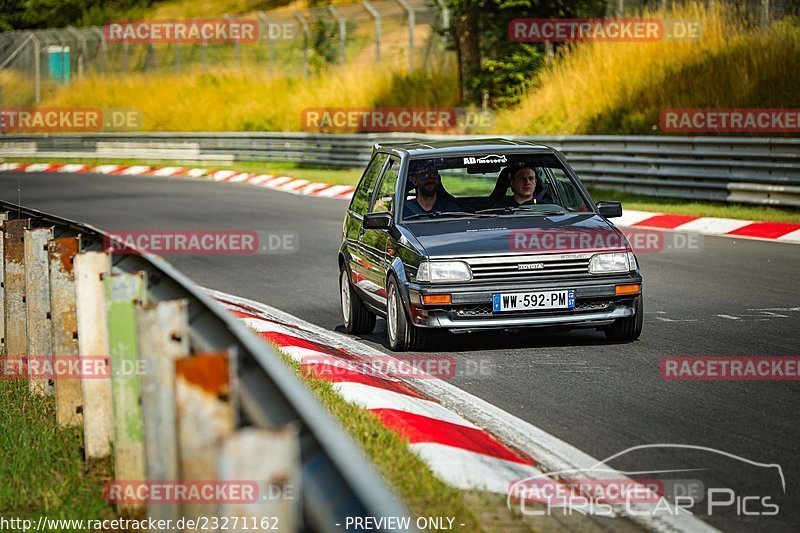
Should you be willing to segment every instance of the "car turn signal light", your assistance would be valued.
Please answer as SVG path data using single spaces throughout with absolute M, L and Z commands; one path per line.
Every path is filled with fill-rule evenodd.
M 626 295 L 637 294 L 641 292 L 641 288 L 640 284 L 631 284 L 627 285 L 616 285 L 616 295 Z
M 429 305 L 438 304 L 451 304 L 452 299 L 450 294 L 433 294 L 431 295 L 423 295 L 422 300 L 423 304 Z

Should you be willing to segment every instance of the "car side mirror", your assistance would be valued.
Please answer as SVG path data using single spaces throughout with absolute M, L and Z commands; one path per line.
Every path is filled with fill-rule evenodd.
M 622 208 L 622 203 L 615 201 L 601 201 L 596 204 L 598 210 L 600 214 L 607 218 L 621 217 L 623 213 Z
M 393 218 L 391 214 L 387 212 L 374 212 L 363 215 L 362 227 L 366 230 L 388 230 L 391 236 L 397 239 L 400 237 L 400 232 L 394 224 Z

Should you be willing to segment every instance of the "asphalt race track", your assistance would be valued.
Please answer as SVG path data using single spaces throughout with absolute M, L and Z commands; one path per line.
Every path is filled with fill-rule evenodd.
M 736 502 L 705 520 L 725 531 L 797 531 L 800 525 L 800 381 L 725 382 L 663 380 L 659 365 L 663 356 L 800 356 L 800 245 L 707 236 L 701 250 L 638 254 L 645 281 L 645 326 L 641 340 L 630 344 L 612 344 L 597 332 L 446 335 L 436 340 L 431 351 L 454 355 L 460 368 L 475 369 L 482 361 L 488 373 L 456 376 L 451 382 L 600 459 L 640 444 L 673 443 L 711 447 L 755 462 L 781 465 L 786 482 L 785 496 L 775 469 L 760 467 L 714 453 L 682 450 L 638 450 L 609 464 L 622 471 L 692 468 L 703 469 L 678 476 L 736 489 Z M 0 172 L 0 198 L 16 203 L 20 184 L 22 205 L 114 230 L 232 229 L 297 232 L 300 251 L 289 255 L 175 255 L 166 258 L 199 284 L 266 303 L 328 329 L 340 328 L 336 254 L 340 241 L 345 201 L 303 197 L 251 186 L 166 178 Z M 769 495 L 781 508 L 777 517 L 735 516 L 739 498 L 750 494 Z M 363 340 L 384 350 L 384 322 L 379 320 L 375 333 Z M 751 500 L 747 510 L 767 510 Z

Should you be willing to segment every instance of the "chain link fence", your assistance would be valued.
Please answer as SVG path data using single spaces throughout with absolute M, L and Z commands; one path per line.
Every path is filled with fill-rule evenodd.
M 188 69 L 233 68 L 259 68 L 271 73 L 295 76 L 307 76 L 325 66 L 347 64 L 355 68 L 380 68 L 437 69 L 454 62 L 454 54 L 448 50 L 444 29 L 449 26 L 450 15 L 442 0 L 366 0 L 356 3 L 322 7 L 301 11 L 289 7 L 218 18 L 232 23 L 246 21 L 258 26 L 257 39 L 247 42 L 150 42 L 113 40 L 109 38 L 108 26 L 3 32 L 0 36 L 0 106 L 21 106 L 38 104 L 47 92 L 60 85 L 67 85 L 87 74 L 113 74 L 171 72 L 178 73 Z M 800 0 L 715 0 L 726 5 L 751 24 L 765 25 L 788 15 L 800 16 Z M 673 5 L 674 0 L 607 0 L 607 16 L 637 16 L 645 10 Z
M 255 39 L 224 42 L 196 39 L 191 42 L 145 42 L 141 39 L 123 40 L 110 31 L 113 22 L 105 26 L 5 32 L 0 35 L 0 105 L 9 106 L 39 103 L 44 93 L 59 85 L 67 85 L 87 74 L 106 74 L 180 72 L 191 69 L 230 68 L 259 68 L 271 73 L 295 76 L 307 76 L 327 65 L 347 65 L 354 68 L 374 68 L 378 62 L 384 68 L 426 69 L 440 67 L 446 59 L 445 38 L 441 30 L 448 22 L 447 10 L 423 0 L 367 0 L 363 2 L 302 10 L 284 8 L 213 19 L 218 26 L 246 23 L 257 28 Z

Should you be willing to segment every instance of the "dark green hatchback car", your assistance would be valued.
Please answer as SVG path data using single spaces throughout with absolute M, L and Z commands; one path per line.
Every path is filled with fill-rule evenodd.
M 464 331 L 537 327 L 598 328 L 611 340 L 632 341 L 640 336 L 643 321 L 642 280 L 637 261 L 625 236 L 608 219 L 622 214 L 621 204 L 614 202 L 595 203 L 560 153 L 548 146 L 502 139 L 376 145 L 345 216 L 342 242 L 339 252 L 341 308 L 345 326 L 349 333 L 363 334 L 373 331 L 377 315 L 386 318 L 389 347 L 397 351 L 421 349 L 431 330 Z

